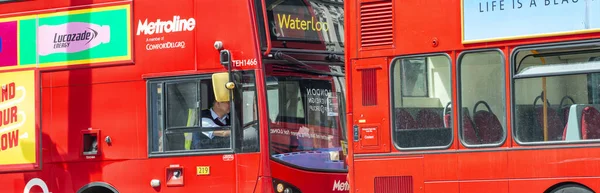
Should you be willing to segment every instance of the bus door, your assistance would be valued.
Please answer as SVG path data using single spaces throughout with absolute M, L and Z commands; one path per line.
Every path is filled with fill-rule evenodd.
M 259 142 L 259 130 L 257 97 L 255 79 L 255 73 L 252 69 L 247 71 L 236 71 L 232 72 L 232 76 L 235 87 L 232 91 L 233 93 L 232 114 L 235 114 L 232 124 L 235 129 L 234 143 L 235 157 L 236 168 L 237 192 L 254 192 L 257 180 L 260 163 Z M 222 74 L 223 79 L 227 79 L 228 75 L 226 72 Z

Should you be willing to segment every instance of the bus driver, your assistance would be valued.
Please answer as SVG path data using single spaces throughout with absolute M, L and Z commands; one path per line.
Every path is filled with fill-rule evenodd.
M 231 131 L 229 130 L 217 130 L 213 131 L 194 132 L 192 136 L 192 148 L 195 149 L 218 148 L 228 148 L 230 139 L 229 138 Z M 230 102 L 219 102 L 214 100 L 212 107 L 201 111 L 201 122 L 203 128 L 213 128 L 217 127 L 230 126 L 229 112 L 230 110 Z

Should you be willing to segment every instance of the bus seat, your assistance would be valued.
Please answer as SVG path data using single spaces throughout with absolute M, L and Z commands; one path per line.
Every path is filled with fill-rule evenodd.
M 547 111 L 547 123 L 548 139 L 549 141 L 560 140 L 562 139 L 562 133 L 564 126 L 562 122 L 560 117 L 555 109 L 553 108 L 548 100 L 546 100 L 547 108 L 546 113 Z M 543 101 L 543 96 L 539 94 L 534 100 L 533 106 L 535 107 L 535 111 L 534 119 L 535 117 L 534 127 L 532 132 L 538 133 L 536 136 L 540 136 L 539 140 L 544 140 L 544 110 L 543 105 L 537 105 L 538 101 Z M 563 101 L 565 100 L 561 100 L 561 105 Z
M 564 127 L 558 114 L 556 110 L 548 105 L 547 110 L 547 116 L 548 140 L 552 141 L 555 140 L 561 140 L 562 136 L 563 129 Z M 537 131 L 542 131 L 542 137 L 543 135 L 543 107 L 537 107 L 535 113 L 536 111 L 536 119 L 537 127 L 540 129 Z
M 414 119 L 413 118 L 410 113 L 403 109 L 395 109 L 395 130 L 407 129 L 411 129 L 416 128 L 416 124 Z
M 563 127 L 566 127 L 568 116 L 570 110 L 570 106 L 566 105 L 565 107 L 566 102 L 565 104 L 566 99 L 570 100 L 571 102 L 571 104 L 576 104 L 573 98 L 567 95 L 562 98 L 558 107 L 558 108 L 562 113 L 562 117 Z M 564 137 L 563 138 L 564 140 Z
M 600 116 L 597 112 L 597 109 L 600 108 L 600 104 L 574 104 L 570 107 L 568 116 L 567 123 L 563 132 L 563 139 L 568 141 L 570 140 L 593 139 L 600 138 L 600 131 L 598 127 L 600 122 Z
M 497 117 L 491 110 L 491 109 L 487 103 L 483 101 L 480 101 L 475 104 L 473 111 L 474 111 L 474 122 L 475 130 L 478 131 L 478 137 L 480 138 L 480 142 L 483 144 L 498 142 L 500 141 L 504 132 L 501 124 Z M 479 104 L 483 104 L 486 106 L 487 110 L 476 111 Z
M 443 121 L 440 115 L 429 109 L 423 109 L 418 112 L 416 117 L 417 127 L 420 128 L 444 128 Z
M 568 118 L 569 116 L 570 109 L 568 106 L 567 108 L 563 108 L 562 110 L 563 114 L 562 112 L 563 117 L 562 118 L 563 122 L 563 126 L 566 127 Z
M 479 143 L 479 139 L 477 135 L 477 132 L 473 126 L 473 123 L 469 115 L 469 112 L 467 111 L 462 111 L 465 113 L 462 113 L 462 120 L 463 126 L 462 124 L 463 134 L 463 140 L 468 144 L 477 144 Z
M 474 116 L 474 121 L 476 129 L 480 138 L 481 143 L 486 144 L 500 141 L 503 133 L 503 130 L 501 125 L 495 114 L 491 112 L 485 111 L 478 111 Z
M 469 144 L 478 144 L 479 140 L 479 139 L 475 130 L 473 126 L 473 123 L 471 118 L 469 114 L 468 108 L 463 107 L 461 110 L 462 110 L 462 131 L 463 135 L 462 136 L 463 140 Z M 449 128 L 452 127 L 451 111 L 450 108 L 447 108 L 449 112 L 444 111 L 446 113 L 444 117 L 445 125 L 445 127 Z
M 581 126 L 582 139 L 586 140 L 587 139 L 596 139 L 600 138 L 600 113 L 597 109 L 592 106 L 588 106 L 583 109 L 581 123 L 582 128 Z

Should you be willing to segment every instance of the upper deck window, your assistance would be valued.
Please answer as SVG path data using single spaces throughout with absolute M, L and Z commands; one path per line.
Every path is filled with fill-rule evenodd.
M 574 45 L 551 48 L 518 49 L 513 59 L 514 77 L 514 123 L 516 139 L 520 142 L 540 142 L 583 141 L 600 139 L 600 47 L 589 45 Z
M 340 52 L 344 52 L 344 19 L 343 0 L 266 0 L 267 13 L 268 23 L 270 31 L 271 41 L 273 41 L 273 47 L 318 50 Z

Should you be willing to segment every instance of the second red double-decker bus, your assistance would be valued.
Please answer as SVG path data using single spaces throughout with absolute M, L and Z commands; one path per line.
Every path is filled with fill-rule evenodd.
M 172 1 L 162 0 L 43 0 L 21 1 L 4 0 L 0 2 L 0 129 L 0 189 L 4 192 L 47 193 L 190 192 L 267 192 L 272 193 L 347 192 L 346 167 L 344 160 L 345 130 L 345 86 L 343 58 L 343 2 L 336 0 L 249 0 L 245 1 L 193 0 Z
M 600 63 L 600 19 L 600 2 L 588 0 L 459 0 L 415 1 L 389 0 L 360 0 L 346 2 L 346 49 L 348 80 L 349 142 L 349 171 L 351 192 L 481 193 L 535 192 L 544 193 L 575 192 L 588 193 L 600 191 L 600 112 Z

